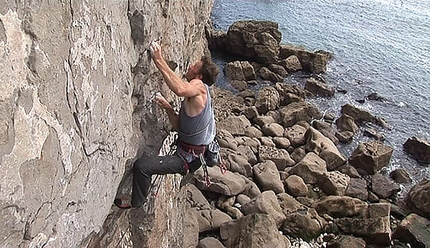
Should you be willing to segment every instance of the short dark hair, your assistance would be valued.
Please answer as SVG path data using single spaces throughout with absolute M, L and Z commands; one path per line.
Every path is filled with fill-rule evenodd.
M 205 84 L 209 86 L 213 85 L 216 81 L 216 79 L 220 71 L 217 65 L 207 56 L 203 56 L 202 58 L 201 56 L 202 66 L 200 70 L 200 74 L 202 75 L 202 80 Z

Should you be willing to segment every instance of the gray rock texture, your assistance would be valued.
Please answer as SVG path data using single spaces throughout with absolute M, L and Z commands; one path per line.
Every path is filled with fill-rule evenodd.
M 0 156 L 0 204 L 2 220 L 0 226 L 0 247 L 94 247 L 95 243 L 103 247 L 116 247 L 130 245 L 137 247 L 159 247 L 166 242 L 180 247 L 181 241 L 174 227 L 180 228 L 177 177 L 166 177 L 163 185 L 168 191 L 160 189 L 162 196 L 156 199 L 152 235 L 146 235 L 140 231 L 138 235 L 130 234 L 141 227 L 144 215 L 142 210 L 119 212 L 112 204 L 121 182 L 135 159 L 143 154 L 157 154 L 166 134 L 166 118 L 159 108 L 150 102 L 151 94 L 159 91 L 168 98 L 174 99 L 168 92 L 146 50 L 150 42 L 161 37 L 165 57 L 178 74 L 182 74 L 189 65 L 206 52 L 205 29 L 213 1 L 209 0 L 191 1 L 134 0 L 90 1 L 7 1 L 0 2 Z M 168 200 L 172 203 L 158 208 L 157 204 Z M 167 229 L 167 218 L 171 227 Z

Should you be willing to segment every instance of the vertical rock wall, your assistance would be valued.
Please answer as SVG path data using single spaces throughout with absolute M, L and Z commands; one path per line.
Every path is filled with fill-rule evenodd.
M 197 1 L 141 0 L 78 1 L 64 0 L 13 1 L 7 0 L 0 3 L 0 240 L 0 247 L 79 247 L 92 246 L 115 247 L 120 243 L 114 235 L 121 235 L 123 243 L 143 247 L 147 244 L 168 247 L 181 242 L 172 230 L 180 223 L 180 198 L 177 194 L 177 176 L 166 177 L 161 193 L 166 192 L 154 202 L 163 206 L 164 219 L 152 225 L 166 232 L 155 239 L 139 238 L 139 231 L 146 225 L 137 218 L 144 213 L 137 211 L 117 211 L 112 203 L 124 174 L 137 157 L 143 154 L 156 154 L 167 131 L 166 118 L 158 108 L 150 103 L 151 93 L 159 91 L 176 101 L 169 93 L 146 51 L 150 41 L 161 37 L 166 58 L 179 74 L 184 72 L 188 66 L 205 52 L 204 26 L 210 15 L 213 0 L 201 0 Z

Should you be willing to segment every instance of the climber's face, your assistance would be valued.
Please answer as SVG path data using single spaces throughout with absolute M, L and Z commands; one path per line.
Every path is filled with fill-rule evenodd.
M 189 81 L 193 79 L 201 79 L 202 76 L 200 72 L 202 67 L 203 63 L 202 61 L 199 61 L 190 66 L 186 74 L 185 75 L 186 79 Z

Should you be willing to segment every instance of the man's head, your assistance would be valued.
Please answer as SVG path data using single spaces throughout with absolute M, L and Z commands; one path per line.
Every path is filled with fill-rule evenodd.
M 210 86 L 214 84 L 219 73 L 219 69 L 216 65 L 216 64 L 212 62 L 210 58 L 206 56 L 203 56 L 200 60 L 191 66 L 185 76 L 187 79 L 189 81 L 193 79 L 197 78 L 201 80 L 206 84 Z

